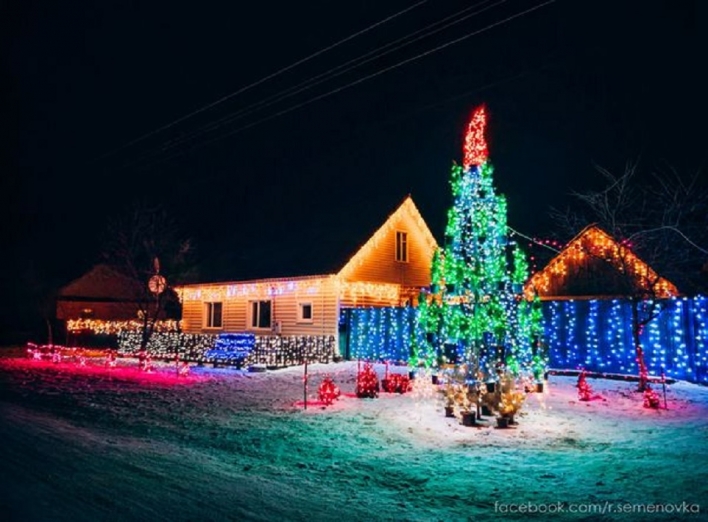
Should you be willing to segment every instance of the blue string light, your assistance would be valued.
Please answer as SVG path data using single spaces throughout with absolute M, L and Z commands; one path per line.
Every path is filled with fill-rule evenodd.
M 544 338 L 549 354 L 549 367 L 556 369 L 574 369 L 583 368 L 590 371 L 628 375 L 638 375 L 638 369 L 631 325 L 631 302 L 614 298 L 613 300 L 590 300 L 548 301 L 542 303 Z M 708 297 L 701 296 L 693 298 L 674 298 L 661 301 L 662 313 L 647 325 L 640 337 L 650 374 L 660 376 L 663 369 L 667 377 L 708 384 L 708 328 L 706 324 L 706 310 L 708 306 Z M 357 358 L 373 360 L 405 361 L 409 356 L 412 342 L 424 343 L 425 335 L 418 323 L 413 308 L 391 309 L 355 309 L 350 312 L 351 352 Z

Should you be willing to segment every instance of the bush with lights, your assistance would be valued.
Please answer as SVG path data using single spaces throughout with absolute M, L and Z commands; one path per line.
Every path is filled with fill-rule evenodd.
M 356 390 L 356 396 L 360 398 L 375 398 L 379 396 L 380 386 L 378 376 L 373 366 L 370 362 L 366 362 L 363 366 L 359 368 L 357 375 Z
M 381 387 L 385 393 L 397 393 L 401 394 L 410 391 L 411 387 L 411 382 L 409 376 L 404 374 L 394 373 L 389 373 L 389 364 L 387 360 L 386 364 L 386 368 L 384 377 L 381 382 Z
M 318 387 L 318 397 L 321 402 L 326 405 L 331 405 L 334 401 L 340 397 L 341 393 L 339 389 L 334 382 L 330 375 L 326 375 Z

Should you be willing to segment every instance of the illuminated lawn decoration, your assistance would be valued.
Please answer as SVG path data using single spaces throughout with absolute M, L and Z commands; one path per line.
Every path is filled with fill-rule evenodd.
M 382 380 L 381 385 L 383 391 L 390 393 L 398 393 L 400 394 L 405 393 L 410 390 L 411 383 L 408 375 L 396 373 L 392 373 Z
M 539 301 L 523 299 L 522 286 L 528 275 L 528 265 L 525 255 L 508 235 L 506 199 L 495 191 L 492 165 L 488 162 L 485 136 L 486 114 L 483 106 L 473 112 L 465 140 L 463 165 L 453 165 L 450 181 L 454 202 L 448 213 L 444 247 L 435 253 L 431 270 L 432 285 L 429 294 L 420 296 L 416 329 L 425 333 L 424 339 L 412 338 L 411 365 L 439 366 L 444 364 L 465 365 L 470 380 L 478 380 L 496 376 L 496 368 L 500 363 L 515 373 L 532 372 L 532 366 L 539 366 L 539 361 L 533 362 L 533 357 L 538 356 L 545 363 L 546 358 L 541 345 L 542 327 Z
M 356 390 L 355 392 L 357 397 L 362 398 L 374 398 L 378 397 L 380 386 L 377 374 L 373 366 L 370 362 L 366 362 L 363 366 L 360 366 L 357 375 Z
M 591 386 L 587 381 L 587 374 L 585 370 L 582 370 L 578 377 L 577 385 L 578 391 L 578 397 L 580 401 L 604 400 L 602 396 L 595 394 Z
M 526 397 L 525 393 L 514 389 L 502 392 L 500 401 L 497 408 L 500 416 L 513 419 L 515 414 L 520 411 Z
M 327 375 L 320 384 L 318 388 L 318 397 L 321 402 L 326 405 L 331 405 L 341 394 L 339 389 L 334 382 L 331 376 Z
M 660 397 L 658 393 L 652 388 L 648 385 L 644 391 L 643 395 L 644 397 L 644 407 L 648 408 L 657 409 L 660 407 Z
M 227 334 L 220 334 L 216 340 L 214 348 L 205 352 L 205 358 L 211 360 L 215 363 L 227 364 L 241 367 L 246 359 L 250 356 L 253 351 L 255 344 L 255 335 L 250 333 L 231 333 Z
M 389 370 L 389 363 L 388 360 L 385 364 L 385 373 L 384 377 L 381 381 L 381 387 L 384 392 L 391 393 L 405 393 L 411 389 L 410 377 L 406 374 L 392 373 Z

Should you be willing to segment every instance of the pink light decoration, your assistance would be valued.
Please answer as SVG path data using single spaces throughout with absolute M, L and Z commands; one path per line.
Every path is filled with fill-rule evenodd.
M 464 146 L 464 158 L 463 167 L 466 170 L 473 166 L 481 165 L 487 161 L 488 155 L 488 149 L 484 134 L 486 125 L 486 113 L 485 106 L 481 105 L 474 110 L 468 125 Z
M 58 381 L 89 376 L 93 379 L 92 386 L 98 389 L 113 386 L 118 382 L 139 387 L 163 387 L 182 386 L 212 380 L 213 377 L 191 373 L 184 375 L 178 375 L 169 366 L 162 368 L 156 368 L 151 372 L 146 372 L 133 362 L 129 365 L 119 365 L 112 367 L 107 366 L 102 358 L 95 361 L 87 360 L 85 365 L 75 362 L 66 360 L 56 363 L 49 359 L 43 359 L 37 360 L 32 357 L 26 358 L 8 358 L 0 360 L 0 370 L 38 371 L 43 373 L 47 379 L 54 379 Z
M 318 392 L 318 396 L 320 401 L 325 405 L 331 405 L 335 399 L 339 398 L 341 393 L 339 389 L 334 382 L 330 376 L 325 376 L 319 387 Z
M 659 394 L 655 391 L 648 385 L 644 391 L 644 407 L 647 408 L 658 409 L 660 406 L 660 398 Z

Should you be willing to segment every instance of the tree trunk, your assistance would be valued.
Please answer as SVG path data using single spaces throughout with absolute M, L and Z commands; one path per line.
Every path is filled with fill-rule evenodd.
M 53 331 L 51 321 L 49 318 L 45 318 L 45 320 L 47 327 L 47 337 L 48 343 L 49 345 L 53 345 Z
M 646 390 L 648 382 L 648 373 L 645 361 L 643 348 L 641 344 L 641 334 L 644 326 L 639 316 L 639 311 L 640 301 L 635 298 L 632 301 L 632 331 L 636 357 L 639 370 L 639 381 L 637 391 L 642 393 Z

